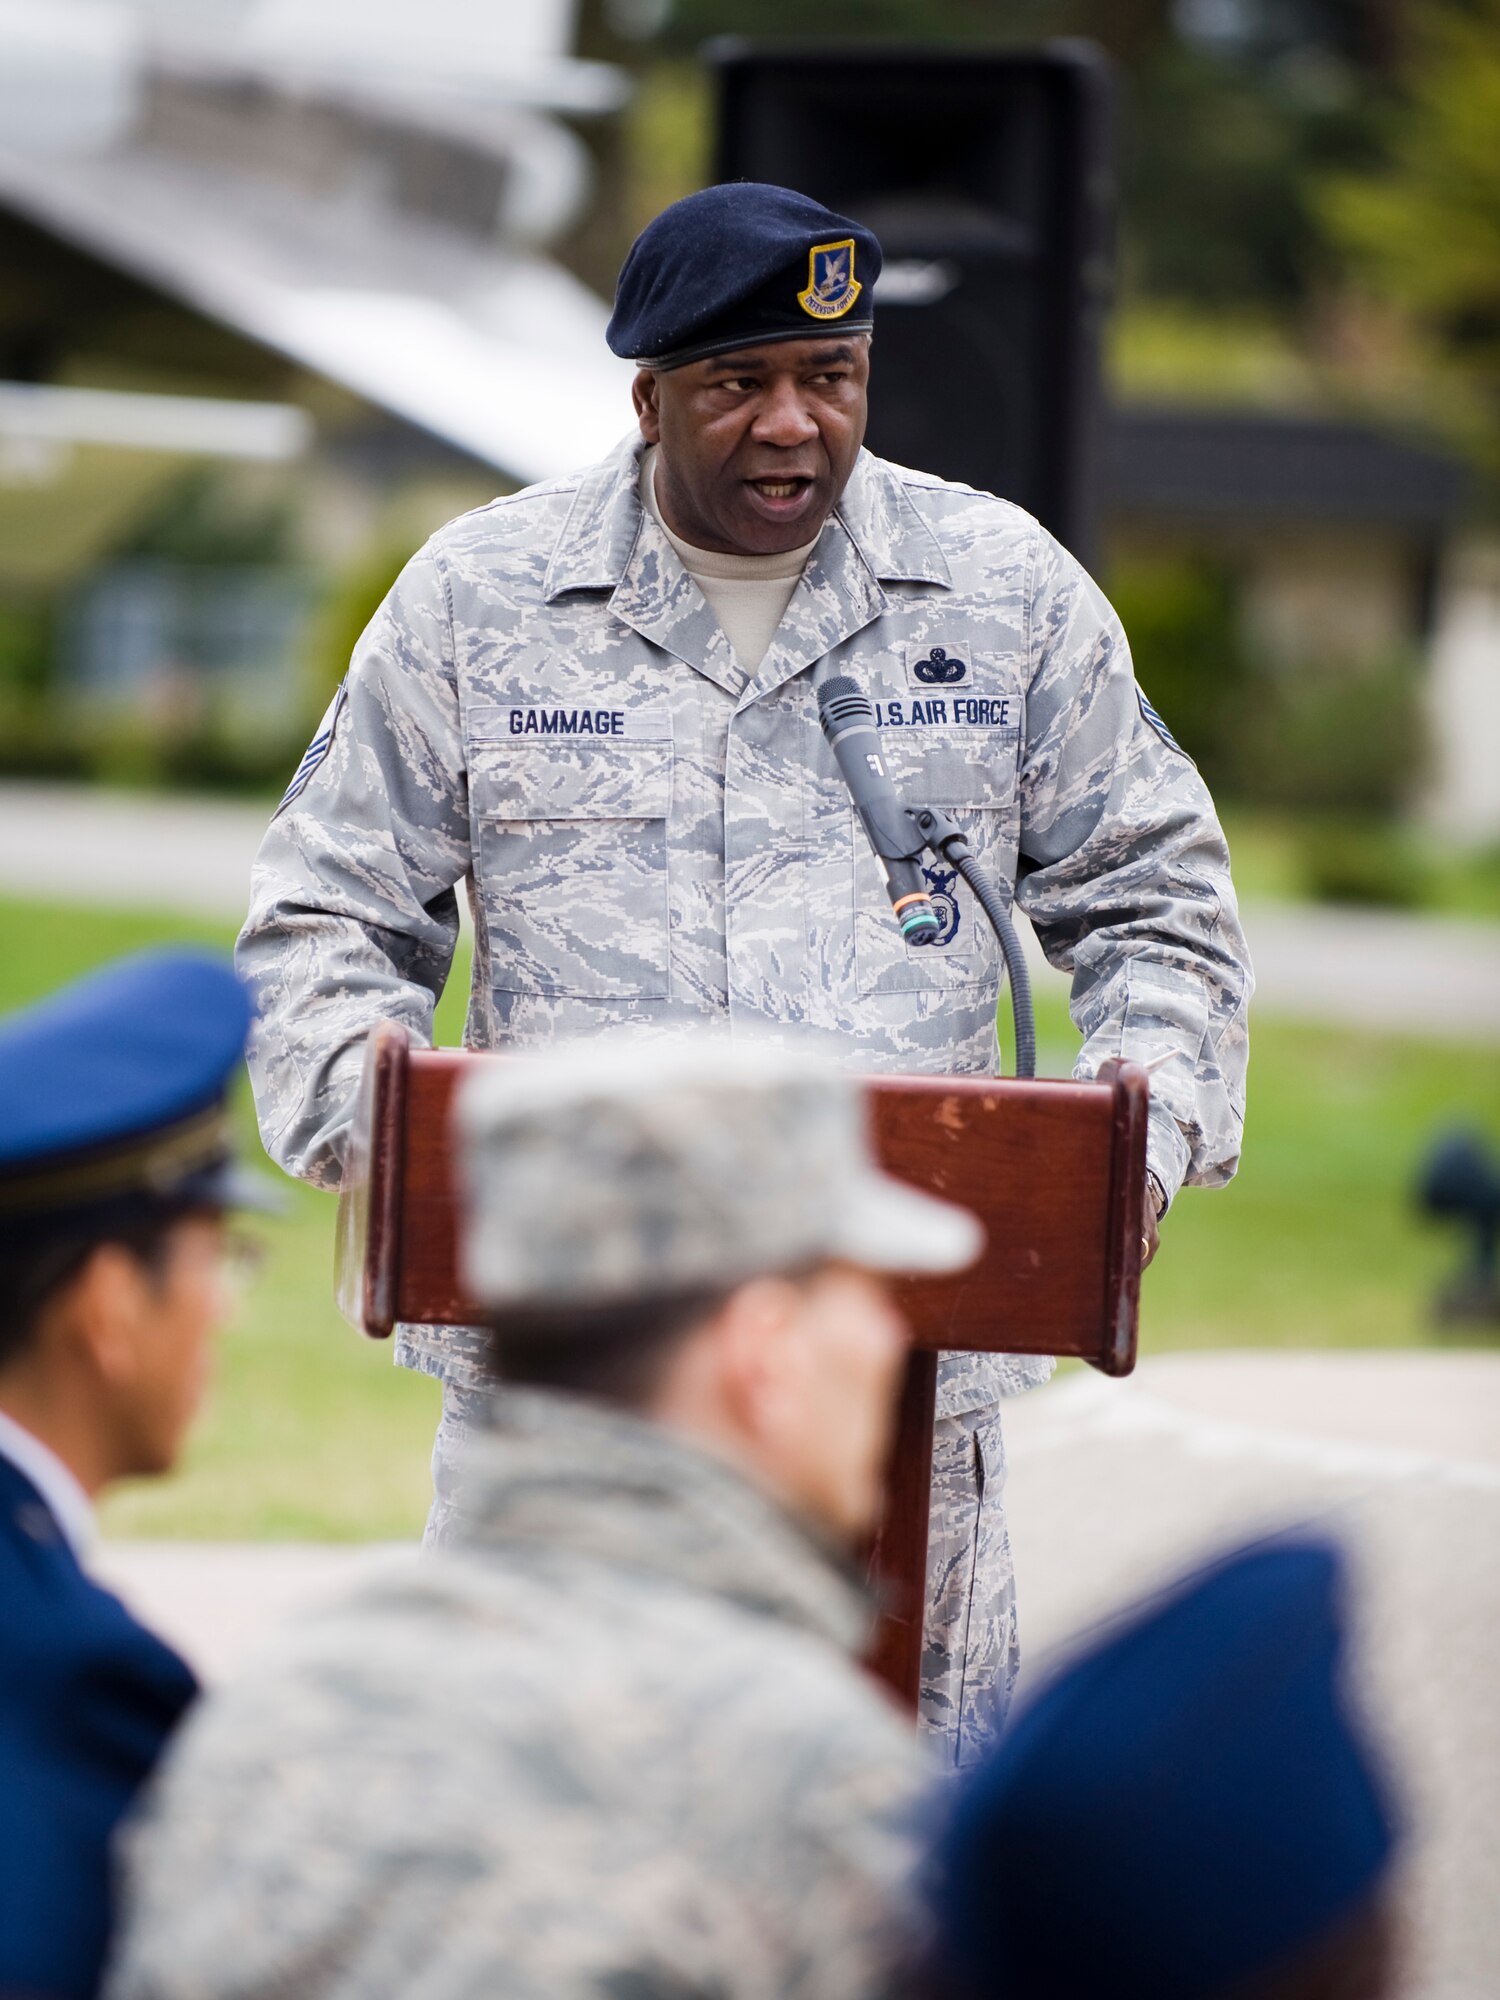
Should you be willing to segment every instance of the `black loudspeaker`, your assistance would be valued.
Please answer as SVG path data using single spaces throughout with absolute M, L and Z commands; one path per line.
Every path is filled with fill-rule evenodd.
M 1087 563 L 1093 554 L 1100 336 L 1112 289 L 1115 189 L 1109 68 L 1101 52 L 1073 42 L 1011 52 L 847 47 L 824 50 L 723 40 L 706 49 L 719 93 L 715 179 L 773 181 L 796 189 L 869 226 L 881 240 L 886 265 L 878 288 L 868 446 L 880 456 L 998 493 L 1026 508 Z

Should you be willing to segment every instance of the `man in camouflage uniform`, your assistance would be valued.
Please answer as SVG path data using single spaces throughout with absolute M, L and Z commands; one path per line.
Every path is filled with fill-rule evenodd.
M 875 1525 L 906 1338 L 878 1271 L 964 1269 L 983 1242 L 974 1217 L 884 1176 L 872 1162 L 857 1081 L 792 1051 L 714 1044 L 618 1051 L 608 1044 L 534 1056 L 467 1080 L 458 1111 L 467 1287 L 494 1310 L 495 1355 L 508 1386 L 466 1455 L 464 1507 L 450 1548 L 424 1561 L 413 1555 L 320 1615 L 205 1710 L 183 1739 L 129 1851 L 129 1919 L 112 1991 L 117 2000 L 329 2000 L 381 1995 L 740 2000 L 861 2000 L 894 1987 L 906 1947 L 923 1762 L 905 1722 L 852 1658 L 869 1632 L 869 1604 L 847 1554 Z
M 677 203 L 643 233 L 622 273 L 610 344 L 644 363 L 634 385 L 640 429 L 599 465 L 496 502 L 447 526 L 411 561 L 373 622 L 261 848 L 238 962 L 260 1000 L 252 1068 L 266 1146 L 291 1171 L 336 1188 L 367 1032 L 389 1018 L 426 1044 L 457 936 L 457 887 L 469 896 L 477 939 L 466 1040 L 480 1049 L 697 1022 L 796 1033 L 863 1071 L 994 1073 L 1001 964 L 993 936 L 958 883 L 929 875 L 945 923 L 938 945 L 906 944 L 817 718 L 813 668 L 851 675 L 878 704 L 886 761 L 905 800 L 954 811 L 993 879 L 1010 884 L 1053 963 L 1072 972 L 1081 1077 L 1118 1055 L 1152 1064 L 1147 1243 L 1180 1184 L 1222 1184 L 1239 1159 L 1250 977 L 1222 835 L 1204 785 L 1137 689 L 1122 629 L 1097 587 L 1032 518 L 995 497 L 887 464 L 862 451 L 878 243 L 861 227 L 785 190 L 737 183 Z M 1045 1380 L 1050 1363 L 969 1354 L 944 1358 L 939 1389 L 922 1715 L 961 1763 L 982 1749 L 1007 1701 L 1018 1663 L 1011 1557 L 1002 1509 L 1001 1398 Z M 458 1439 L 478 1411 L 476 1342 L 448 1331 L 404 1328 L 397 1359 L 444 1379 L 430 1538 L 447 1532 Z

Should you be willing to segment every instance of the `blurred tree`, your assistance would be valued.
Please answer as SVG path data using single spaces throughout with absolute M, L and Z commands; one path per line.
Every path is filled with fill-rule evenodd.
M 670 203 L 702 186 L 709 176 L 713 141 L 711 94 L 702 67 L 686 59 L 656 61 L 642 75 L 627 114 L 626 155 L 629 185 L 624 197 L 625 225 L 617 256 L 617 265 L 637 233 Z
M 1307 195 L 1313 176 L 1326 168 L 1363 158 L 1371 151 L 1366 100 L 1342 59 L 1306 50 L 1282 60 L 1257 51 L 1226 52 L 1174 38 L 1158 46 L 1127 86 L 1122 182 L 1127 292 L 1189 300 L 1218 307 L 1255 305 L 1293 310 L 1316 275 L 1320 246 L 1318 221 Z
M 1325 659 L 1266 659 L 1246 639 L 1240 583 L 1233 563 L 1205 548 L 1150 554 L 1141 551 L 1116 561 L 1104 581 L 1127 633 L 1138 681 L 1217 796 L 1239 803 L 1375 823 L 1405 812 L 1429 771 L 1430 741 L 1417 662 L 1405 653 Z
M 1239 592 L 1232 568 L 1210 552 L 1196 550 L 1179 554 L 1141 555 L 1114 563 L 1107 579 L 1108 593 L 1128 634 L 1138 681 L 1214 791 L 1232 790 L 1239 775 L 1238 745 L 1244 712 L 1251 698 L 1249 668 L 1240 634 Z
M 1270 307 L 1289 318 L 1317 293 L 1329 259 L 1314 191 L 1321 177 L 1338 170 L 1360 170 L 1378 159 L 1378 109 L 1409 45 L 1421 0 L 1177 0 L 1168 29 L 1148 46 L 1127 75 L 1123 171 L 1127 294 L 1175 298 L 1211 306 Z
M 112 552 L 116 558 L 151 557 L 178 563 L 215 566 L 277 566 L 295 561 L 301 545 L 291 482 L 278 478 L 268 482 L 244 471 L 205 464 L 187 471 L 155 512 L 134 525 L 129 538 Z
M 751 16 L 741 0 L 585 0 L 584 15 L 607 29 L 611 21 L 626 25 L 621 41 L 655 38 L 658 47 L 682 56 L 693 55 L 707 38 L 728 34 L 753 36 L 756 40 L 823 41 L 845 39 L 986 45 L 1086 34 L 1128 67 L 1170 33 L 1177 0 L 757 0 Z
M 46 601 L 28 598 L 0 599 L 0 716 L 12 708 L 34 703 L 44 695 L 49 683 L 52 647 L 52 608 Z
M 1185 300 L 1205 309 L 1266 307 L 1292 318 L 1319 284 L 1328 253 L 1311 187 L 1326 174 L 1365 166 L 1379 157 L 1374 117 L 1383 91 L 1404 60 L 1421 0 L 759 0 L 749 16 L 742 0 L 583 0 L 580 47 L 633 67 L 643 84 L 631 117 L 628 208 L 634 226 L 701 182 L 708 160 L 709 97 L 694 56 L 715 35 L 749 33 L 756 40 L 950 43 L 994 46 L 1076 34 L 1091 38 L 1113 55 L 1121 70 L 1125 295 Z
M 1500 0 L 1450 0 L 1426 18 L 1405 94 L 1384 123 L 1387 157 L 1383 172 L 1331 177 L 1320 193 L 1323 215 L 1362 281 L 1428 331 L 1478 390 L 1487 421 L 1482 450 L 1500 468 Z
M 311 629 L 306 661 L 310 717 L 320 714 L 348 670 L 353 649 L 412 555 L 412 545 L 405 535 L 395 534 L 375 540 L 331 577 Z
M 987 42 L 1055 31 L 1058 15 L 1075 11 L 1067 3 L 1047 5 L 1045 0 L 1014 0 L 998 8 L 994 0 L 758 0 L 751 11 L 739 0 L 674 0 L 661 27 L 662 46 L 682 54 L 694 53 L 706 38 L 723 34 L 750 35 L 757 41 L 902 40 L 927 43 L 950 41 Z M 1125 0 L 1126 12 L 1138 4 L 1158 4 L 1158 0 Z
M 1239 716 L 1229 793 L 1246 802 L 1382 821 L 1392 819 L 1410 806 L 1430 768 L 1430 733 L 1424 712 L 1422 678 L 1412 657 L 1400 653 L 1343 660 L 1303 659 L 1257 670 Z

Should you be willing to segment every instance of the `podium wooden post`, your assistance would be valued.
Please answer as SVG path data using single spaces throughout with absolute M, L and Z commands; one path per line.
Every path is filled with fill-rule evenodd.
M 896 1294 L 914 1330 L 876 1560 L 887 1603 L 871 1654 L 874 1669 L 913 1706 L 919 1683 L 937 1359 L 946 1350 L 1077 1356 L 1110 1375 L 1126 1375 L 1135 1363 L 1145 1178 L 1148 1077 L 1136 1064 L 1112 1063 L 1091 1083 L 963 1077 L 895 1076 L 868 1078 L 874 1135 L 882 1163 L 904 1180 L 973 1209 L 987 1228 L 987 1246 L 979 1263 L 958 1277 L 899 1280 Z M 455 1199 L 448 1140 L 448 1112 L 455 1084 L 472 1063 L 500 1059 L 461 1051 L 413 1051 L 402 1030 L 384 1026 L 371 1035 L 340 1205 L 337 1262 L 337 1300 L 347 1319 L 373 1338 L 387 1337 L 397 1322 L 464 1325 L 483 1322 L 483 1310 L 464 1296 L 457 1276 Z

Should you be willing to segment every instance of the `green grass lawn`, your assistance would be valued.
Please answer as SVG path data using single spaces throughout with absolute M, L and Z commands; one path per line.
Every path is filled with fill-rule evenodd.
M 1464 851 L 1417 829 L 1399 826 L 1340 828 L 1335 823 L 1335 834 L 1358 845 L 1373 843 L 1385 850 L 1410 892 L 1409 907 L 1441 916 L 1489 920 L 1500 918 L 1500 846 Z M 1225 807 L 1222 818 L 1233 860 L 1236 889 L 1242 902 L 1305 902 L 1313 899 L 1310 858 L 1327 834 L 1317 816 L 1248 809 Z
M 1456 1246 L 1413 1213 L 1409 1189 L 1423 1149 L 1440 1126 L 1476 1122 L 1500 1141 L 1500 1051 L 1360 1034 L 1338 1034 L 1257 1019 L 1254 1027 L 1250 1120 L 1243 1169 L 1229 1189 L 1180 1197 L 1145 1285 L 1142 1348 L 1404 1346 L 1437 1341 L 1427 1316 L 1430 1294 L 1456 1257 Z M 415 1534 L 425 1513 L 428 1457 L 438 1409 L 437 1385 L 392 1367 L 388 1349 L 358 1337 L 331 1304 L 332 1198 L 285 1182 L 292 1200 L 288 1215 L 264 1223 L 268 1264 L 223 1343 L 219 1386 L 177 1479 L 131 1488 L 106 1503 L 109 1533 L 217 1538 L 386 1538 Z M 227 926 L 0 900 L 0 1011 L 37 997 L 108 957 L 170 938 L 229 948 Z M 1042 1072 L 1066 1074 L 1076 1042 L 1063 1010 L 1049 998 L 1039 1022 Z M 458 966 L 439 1014 L 439 1040 L 458 1042 L 468 968 Z M 238 1108 L 247 1147 L 259 1152 L 246 1092 Z
M 439 1406 L 438 1384 L 393 1366 L 388 1344 L 368 1342 L 342 1320 L 331 1302 L 333 1197 L 287 1180 L 261 1153 L 247 1087 L 241 1087 L 236 1108 L 244 1145 L 290 1197 L 286 1216 L 255 1220 L 255 1233 L 265 1239 L 266 1261 L 221 1344 L 217 1385 L 176 1478 L 133 1484 L 107 1499 L 102 1516 L 109 1534 L 215 1538 L 379 1539 L 415 1535 L 424 1520 L 429 1487 L 428 1462 Z M 201 944 L 229 952 L 234 929 L 191 919 L 0 900 L 0 1011 L 35 998 L 108 958 L 165 941 Z M 458 1040 L 462 1013 L 451 988 L 444 1011 L 444 1036 Z

